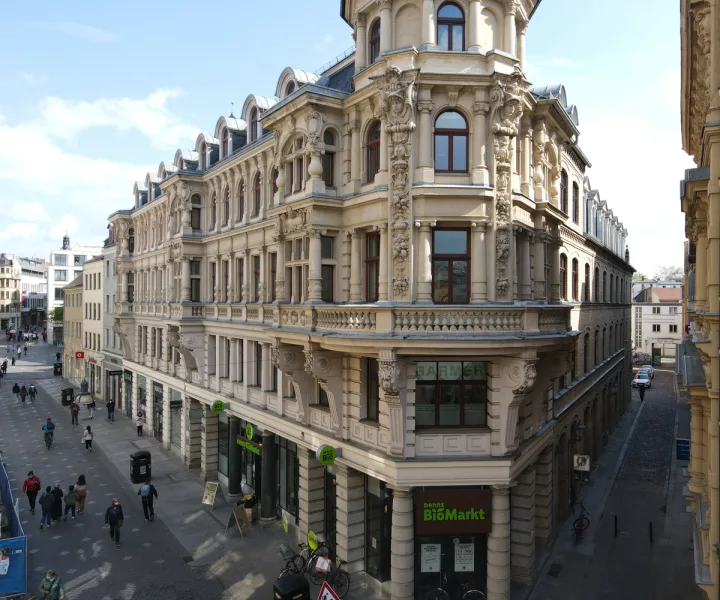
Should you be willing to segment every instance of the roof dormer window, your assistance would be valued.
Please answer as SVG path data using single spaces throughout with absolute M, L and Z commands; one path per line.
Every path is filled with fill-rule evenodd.
M 294 81 L 289 81 L 286 87 L 285 94 L 286 97 L 290 95 L 296 91 L 296 85 Z
M 227 128 L 223 128 L 221 135 L 221 138 L 222 158 L 228 157 L 229 153 L 229 136 Z
M 206 168 L 206 145 L 204 142 L 200 145 L 199 152 L 199 162 L 200 170 L 205 170 Z
M 253 107 L 250 118 L 250 142 L 254 142 L 258 137 L 257 133 L 258 125 L 258 113 L 257 108 Z

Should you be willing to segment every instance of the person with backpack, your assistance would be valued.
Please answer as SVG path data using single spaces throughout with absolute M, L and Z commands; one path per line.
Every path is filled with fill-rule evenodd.
M 73 399 L 70 409 L 72 420 L 72 425 L 78 425 L 78 417 L 80 409 L 79 405 Z
M 154 498 L 158 498 L 158 494 L 154 485 L 149 480 L 142 484 L 138 492 L 141 497 L 144 515 L 146 521 L 154 521 L 154 508 L 153 506 Z
M 64 497 L 65 508 L 64 509 L 64 522 L 67 522 L 67 516 L 70 511 L 72 515 L 72 519 L 75 519 L 76 511 L 76 503 L 77 499 L 75 490 L 75 486 L 70 485 L 67 492 Z
M 115 401 L 111 399 L 109 399 L 106 404 L 107 411 L 108 415 L 108 420 L 112 422 L 114 422 L 115 407 Z
M 12 393 L 16 395 L 16 403 L 20 403 L 20 386 L 16 383 L 15 383 L 12 389 Z
M 34 471 L 29 471 L 27 477 L 24 481 L 22 491 L 22 495 L 27 495 L 31 514 L 34 514 L 37 496 L 41 488 L 41 483 L 38 477 L 34 475 Z
M 26 399 L 27 395 L 27 389 L 24 384 L 20 390 L 20 394 L 21 402 L 24 403 Z
M 88 425 L 83 435 L 82 440 L 85 444 L 86 450 L 91 453 L 92 451 L 92 446 L 93 436 L 90 425 Z
M 37 394 L 37 390 L 34 385 L 32 383 L 28 389 L 28 392 L 31 402 L 35 402 L 36 394 Z
M 51 518 L 54 499 L 54 495 L 50 486 L 47 486 L 45 491 L 38 500 L 42 510 L 42 515 L 40 529 L 42 530 L 47 523 L 48 528 L 51 527 L 52 520 Z
M 41 600 L 64 600 L 66 596 L 62 580 L 56 574 L 55 570 L 50 569 L 41 582 L 39 587 Z
M 117 547 L 120 547 L 120 530 L 122 526 L 124 518 L 123 512 L 119 500 L 115 498 L 105 514 L 105 526 L 109 528 L 111 541 L 115 541 Z

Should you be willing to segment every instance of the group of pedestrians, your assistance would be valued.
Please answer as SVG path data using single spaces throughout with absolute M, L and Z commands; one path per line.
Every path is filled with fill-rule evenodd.
M 76 484 L 69 486 L 67 492 L 63 492 L 60 482 L 56 481 L 54 487 L 47 486 L 38 500 L 37 498 L 41 485 L 40 479 L 31 470 L 24 482 L 22 490 L 23 495 L 27 495 L 31 513 L 35 513 L 36 501 L 40 506 L 42 513 L 40 528 L 51 527 L 53 523 L 57 523 L 62 519 L 66 522 L 69 513 L 74 520 L 77 514 L 83 514 L 84 510 L 87 485 L 84 474 L 79 476 Z
M 32 383 L 28 388 L 24 385 L 21 386 L 16 382 L 13 387 L 12 390 L 16 397 L 16 403 L 24 403 L 27 397 L 29 396 L 31 402 L 35 402 L 37 391 L 36 387 Z

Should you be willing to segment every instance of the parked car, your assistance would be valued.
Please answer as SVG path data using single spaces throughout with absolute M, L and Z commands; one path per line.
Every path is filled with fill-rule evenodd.
M 635 376 L 632 382 L 632 387 L 638 387 L 651 388 L 651 381 L 647 373 L 643 371 L 639 371 Z
M 642 365 L 639 370 L 641 371 L 645 371 L 647 372 L 650 379 L 654 379 L 654 368 L 650 365 Z

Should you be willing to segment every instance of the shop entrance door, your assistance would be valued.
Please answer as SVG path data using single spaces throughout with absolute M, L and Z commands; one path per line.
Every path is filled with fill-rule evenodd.
M 154 420 L 153 418 L 154 434 L 155 438 L 162 442 L 163 436 L 163 389 L 162 384 L 153 382 L 153 402 Z
M 486 535 L 479 534 L 464 536 L 452 535 L 416 536 L 416 600 L 424 600 L 430 591 L 443 586 L 451 598 L 461 598 L 467 590 L 478 590 L 486 594 Z
M 365 516 L 366 524 L 365 567 L 367 573 L 380 582 L 384 582 L 390 580 L 391 551 L 392 495 L 383 482 L 368 476 L 366 480 L 366 509 Z
M 330 559 L 335 561 L 335 553 L 337 526 L 336 520 L 337 516 L 336 476 L 332 467 L 326 467 L 325 471 L 324 482 L 325 501 L 324 504 L 324 540 L 330 549 L 331 554 Z

